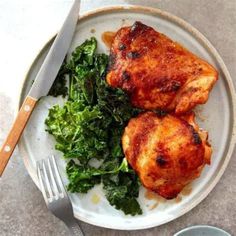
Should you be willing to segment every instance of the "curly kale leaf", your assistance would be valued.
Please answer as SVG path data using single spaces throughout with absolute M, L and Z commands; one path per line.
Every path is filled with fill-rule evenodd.
M 106 130 L 108 125 L 101 112 L 98 106 L 90 107 L 88 106 L 84 108 L 81 104 L 77 102 L 67 101 L 63 107 L 55 106 L 50 109 L 48 117 L 45 122 L 47 126 L 47 131 L 52 134 L 57 142 L 55 148 L 60 151 L 64 153 L 64 158 L 78 158 L 81 162 L 86 163 L 92 158 L 100 159 L 105 157 L 109 155 L 109 151 L 107 143 L 108 138 L 108 134 Z
M 68 186 L 68 190 L 72 192 L 78 192 L 85 193 L 95 185 L 101 182 L 101 176 L 111 174 L 116 174 L 120 172 L 129 172 L 128 164 L 126 159 L 124 158 L 120 166 L 116 166 L 113 168 L 97 168 L 86 165 L 87 166 L 77 164 L 72 160 L 70 160 L 67 164 L 66 171 L 70 182 Z
M 68 89 L 66 85 L 66 75 L 69 71 L 67 67 L 66 66 L 66 59 L 65 59 L 62 65 L 54 82 L 52 86 L 49 91 L 48 95 L 50 95 L 56 97 L 60 95 L 62 95 L 62 97 L 66 97 L 68 94 Z
M 84 66 L 92 68 L 94 68 L 94 57 L 97 47 L 97 42 L 95 38 L 93 37 L 92 36 L 90 40 L 87 39 L 84 43 L 77 47 L 75 49 L 72 53 L 71 58 L 69 62 L 67 67 L 72 71 L 77 69 L 74 69 L 78 66 Z
M 106 83 L 105 78 L 106 69 L 108 64 L 108 56 L 104 54 L 96 54 L 97 43 L 95 38 L 91 38 L 75 49 L 68 63 L 64 63 L 58 77 L 63 76 L 69 77 L 69 87 L 68 98 L 62 107 L 56 105 L 51 108 L 45 122 L 48 132 L 53 135 L 56 141 L 56 149 L 62 152 L 68 161 L 66 169 L 69 181 L 68 190 L 72 192 L 76 192 L 85 193 L 92 188 L 95 184 L 103 183 L 105 194 L 110 204 L 121 210 L 126 214 L 141 214 L 141 209 L 136 199 L 138 197 L 139 185 L 138 178 L 133 171 L 129 169 L 127 162 L 122 151 L 121 142 L 121 138 L 124 128 L 127 124 L 130 118 L 138 114 L 139 110 L 132 107 L 129 101 L 127 94 L 122 90 L 112 88 Z M 93 158 L 100 161 L 100 166 L 96 168 L 92 166 L 90 162 Z
M 133 173 L 124 173 L 120 172 L 119 175 L 114 178 L 114 176 L 105 176 L 103 179 L 103 187 L 105 191 L 105 194 L 108 200 L 111 205 L 115 206 L 116 209 L 121 210 L 126 214 L 134 215 L 138 214 L 142 214 L 142 210 L 136 198 L 138 197 L 139 193 L 139 188 L 140 184 L 137 176 Z

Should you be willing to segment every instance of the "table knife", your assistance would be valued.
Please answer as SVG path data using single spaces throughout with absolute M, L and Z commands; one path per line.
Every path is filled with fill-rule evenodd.
M 1 177 L 8 162 L 12 154 L 31 115 L 35 107 L 38 100 L 42 97 L 47 95 L 56 77 L 66 55 L 71 43 L 75 30 L 79 14 L 80 4 L 80 0 L 75 0 L 65 21 L 61 29 L 57 35 L 42 65 L 28 94 L 25 99 L 19 111 L 12 127 L 4 143 L 0 150 L 0 177 Z

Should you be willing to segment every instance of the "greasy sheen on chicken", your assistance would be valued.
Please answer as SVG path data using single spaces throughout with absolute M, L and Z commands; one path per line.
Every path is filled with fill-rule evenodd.
M 168 111 L 174 111 L 177 115 L 190 110 L 198 104 L 202 104 L 206 102 L 210 91 L 218 78 L 218 73 L 212 66 L 163 34 L 156 31 L 152 28 L 139 22 L 135 22 L 132 27 L 122 27 L 116 34 L 110 50 L 110 56 L 108 72 L 106 79 L 108 83 L 113 87 L 118 87 L 127 91 L 130 96 L 132 104 L 137 107 L 150 110 L 157 109 Z
M 131 166 L 138 174 L 142 183 L 146 188 L 155 192 L 167 199 L 175 198 L 188 183 L 199 176 L 205 164 L 210 164 L 211 152 L 213 151 L 207 141 L 208 136 L 207 132 L 200 130 L 194 121 L 194 113 L 190 113 L 180 117 L 173 115 L 159 116 L 155 113 L 150 111 L 141 114 L 137 117 L 130 120 L 124 132 L 122 139 L 122 145 L 125 156 Z

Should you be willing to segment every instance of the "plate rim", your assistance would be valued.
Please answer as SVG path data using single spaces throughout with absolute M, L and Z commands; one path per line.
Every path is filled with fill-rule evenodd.
M 218 227 L 210 225 L 193 225 L 195 226 L 190 226 L 182 229 L 174 234 L 173 236 L 181 236 L 182 233 L 189 232 L 191 233 L 191 230 L 194 229 L 204 229 L 217 230 L 219 232 L 224 233 L 224 236 L 231 236 L 231 234 L 224 230 Z
M 134 12 L 142 12 L 143 14 L 160 16 L 178 25 L 191 34 L 203 45 L 214 58 L 221 68 L 229 88 L 231 100 L 230 101 L 232 104 L 232 113 L 234 118 L 236 114 L 236 95 L 234 86 L 232 78 L 223 60 L 218 52 L 208 39 L 199 31 L 192 25 L 181 18 L 173 14 L 163 10 L 156 8 L 152 7 L 148 7 L 137 5 L 118 5 L 116 6 L 103 7 L 93 10 L 89 11 L 80 16 L 78 22 L 82 20 L 86 20 L 89 18 L 104 14 L 120 11 L 121 12 L 129 11 Z M 187 213 L 195 207 L 202 201 L 207 197 L 207 196 L 213 189 L 219 181 L 225 171 L 228 164 L 233 153 L 236 142 L 236 123 L 235 119 L 232 119 L 232 134 L 229 141 L 229 145 L 226 154 L 224 162 L 223 162 L 219 171 L 216 175 L 212 182 L 198 198 L 187 207 L 181 211 L 179 213 L 160 223 L 154 223 L 144 226 L 128 227 L 114 227 L 98 224 L 96 222 L 89 220 L 80 217 L 79 215 L 74 212 L 74 217 L 87 223 L 101 227 L 112 229 L 123 230 L 139 230 L 146 229 L 154 227 L 159 226 L 172 221 Z M 38 60 L 44 52 L 47 47 L 51 44 L 54 39 L 56 35 L 52 36 L 41 48 L 38 52 L 35 58 L 28 68 L 25 74 L 24 79 L 19 90 L 18 101 L 18 105 L 15 110 L 15 114 L 18 112 L 22 103 L 24 98 L 23 94 L 27 79 Z M 19 151 L 22 156 L 24 164 L 31 178 L 38 188 L 40 190 L 35 170 L 31 166 L 27 157 L 27 152 L 24 147 L 25 145 L 25 140 L 21 139 L 18 144 Z

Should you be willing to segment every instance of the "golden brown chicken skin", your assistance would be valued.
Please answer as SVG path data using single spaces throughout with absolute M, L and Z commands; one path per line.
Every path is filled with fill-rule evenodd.
M 160 109 L 168 111 L 174 111 L 179 114 L 190 110 L 198 104 L 202 104 L 207 101 L 209 93 L 218 77 L 217 71 L 209 64 L 184 48 L 179 44 L 173 41 L 166 36 L 145 25 L 140 22 L 135 22 L 132 27 L 123 27 L 115 35 L 110 52 L 110 58 L 108 72 L 106 79 L 108 83 L 113 87 L 118 87 L 127 91 L 130 96 L 132 104 L 137 107 L 145 109 Z
M 122 144 L 123 150 L 128 161 L 131 166 L 138 174 L 143 185 L 147 188 L 157 193 L 167 199 L 175 198 L 188 183 L 199 176 L 205 164 L 210 164 L 210 159 L 212 150 L 207 141 L 207 132 L 199 130 L 198 126 L 194 123 L 194 114 L 192 113 L 179 117 L 175 115 L 167 115 L 162 117 L 153 112 L 147 112 L 141 114 L 137 117 L 130 120 L 124 132 L 122 139 Z

